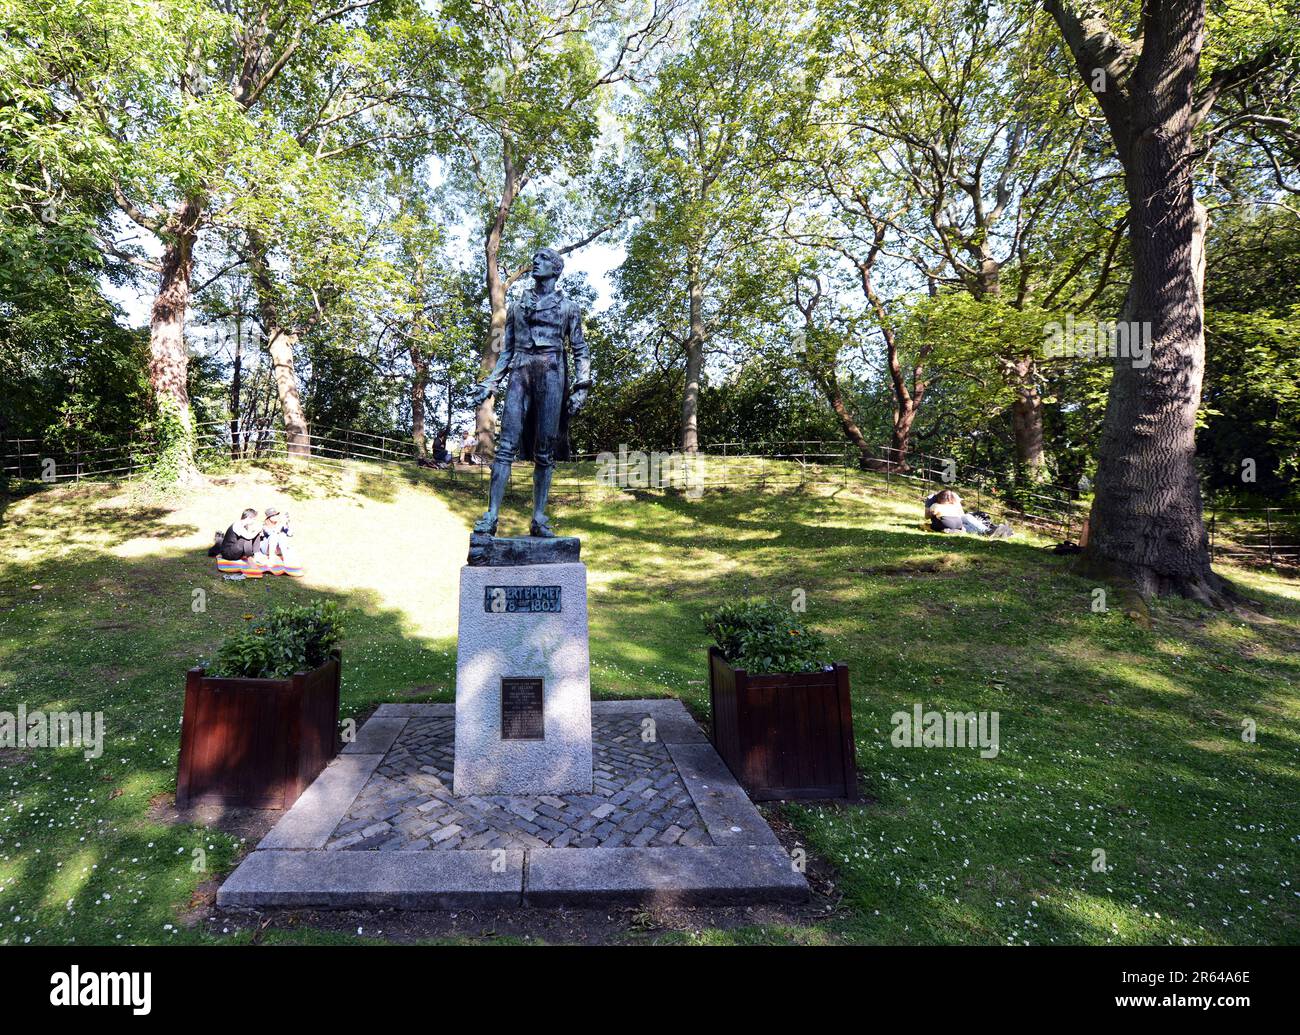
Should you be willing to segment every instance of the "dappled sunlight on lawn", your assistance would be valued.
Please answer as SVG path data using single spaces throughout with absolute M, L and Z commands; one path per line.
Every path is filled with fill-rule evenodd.
M 96 848 L 84 848 L 72 854 L 67 858 L 59 861 L 57 877 L 50 881 L 42 901 L 42 907 L 49 909 L 55 909 L 75 901 L 77 896 L 91 879 L 100 859 L 100 851 Z
M 1295 584 L 1257 572 L 1231 574 L 1259 600 L 1265 614 L 1213 614 L 1179 600 L 1153 603 L 1149 631 L 1118 609 L 1091 612 L 1091 585 L 1032 536 L 997 542 L 924 530 L 919 487 L 884 496 L 851 473 L 839 485 L 685 496 L 613 491 L 559 500 L 554 515 L 559 534 L 580 536 L 589 573 L 592 690 L 600 697 L 679 696 L 700 718 L 708 718 L 707 643 L 700 616 L 724 602 L 750 597 L 806 601 L 808 624 L 828 636 L 831 657 L 849 664 L 863 805 L 780 806 L 812 852 L 833 864 L 843 900 L 833 919 L 780 935 L 796 941 L 958 942 L 1246 942 L 1296 940 L 1300 926 L 1295 887 L 1300 755 L 1300 611 Z M 343 715 L 383 701 L 453 700 L 459 572 L 487 484 L 482 479 L 360 463 L 333 468 L 287 463 L 240 471 L 165 497 L 139 485 L 64 485 L 10 504 L 0 525 L 0 686 L 30 705 L 106 711 L 106 754 L 90 764 L 43 751 L 0 770 L 24 807 L 0 818 L 0 940 L 204 940 L 175 923 L 201 878 L 189 868 L 192 850 L 204 845 L 216 873 L 233 863 L 238 842 L 216 831 L 151 821 L 148 804 L 173 789 L 183 673 L 230 632 L 279 603 L 322 597 L 345 609 Z M 224 582 L 203 552 L 244 506 L 290 510 L 306 578 Z M 891 745 L 892 714 L 915 707 L 1000 713 L 1000 753 L 991 760 L 961 749 L 897 749 Z M 520 477 L 507 505 L 516 533 L 528 500 Z M 1257 741 L 1241 741 L 1241 719 L 1257 722 Z M 194 590 L 204 590 L 205 609 L 191 610 Z M 1091 868 L 1099 848 L 1112 868 Z

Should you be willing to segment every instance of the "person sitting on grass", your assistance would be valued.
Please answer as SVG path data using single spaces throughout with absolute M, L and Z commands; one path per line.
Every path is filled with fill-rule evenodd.
M 443 429 L 436 436 L 432 452 L 432 458 L 436 464 L 445 465 L 451 462 L 453 458 L 447 447 L 447 432 Z
M 474 452 L 477 445 L 477 440 L 472 427 L 466 430 L 460 444 L 460 461 L 463 465 L 472 463 Z
M 257 544 L 263 533 L 256 520 L 257 514 L 256 509 L 248 508 L 243 511 L 239 520 L 229 526 L 219 542 L 209 550 L 209 556 L 219 556 L 223 559 L 233 561 L 252 557 L 256 551 Z
M 288 565 L 293 565 L 292 550 L 288 540 L 292 533 L 289 527 L 289 516 L 287 512 L 283 513 L 272 507 L 266 510 L 260 538 L 257 543 L 256 550 L 257 559 L 268 566 L 278 559 Z

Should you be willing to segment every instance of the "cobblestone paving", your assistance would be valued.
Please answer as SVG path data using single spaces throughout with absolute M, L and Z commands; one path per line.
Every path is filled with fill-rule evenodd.
M 713 843 L 665 746 L 641 741 L 641 715 L 593 716 L 594 793 L 533 796 L 489 795 L 458 798 L 451 793 L 454 738 L 454 718 L 412 718 L 324 847 L 329 850 L 435 850 L 562 847 L 694 847 Z

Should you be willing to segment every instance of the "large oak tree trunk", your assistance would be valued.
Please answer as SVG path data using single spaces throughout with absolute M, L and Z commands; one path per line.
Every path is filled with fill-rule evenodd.
M 1089 558 L 1132 580 L 1143 595 L 1180 594 L 1221 606 L 1224 584 L 1211 570 L 1195 451 L 1195 417 L 1199 406 L 1204 365 L 1203 308 L 1201 290 L 1204 265 L 1205 209 L 1188 198 L 1185 205 L 1168 196 L 1166 143 L 1151 136 L 1136 149 L 1142 156 L 1129 177 L 1135 224 L 1143 226 L 1142 241 L 1134 240 L 1134 276 L 1124 317 L 1136 329 L 1151 328 L 1150 364 L 1144 368 L 1117 357 L 1100 445 L 1096 495 L 1090 521 Z
M 158 469 L 181 481 L 193 480 L 197 472 L 194 457 L 194 429 L 188 394 L 188 360 L 184 336 L 184 326 L 191 295 L 194 250 L 202 207 L 199 201 L 191 199 L 184 202 L 174 215 L 164 239 L 158 290 L 151 307 L 149 377 L 158 418 L 159 440 Z
M 1194 87 L 1204 35 L 1205 0 L 1152 0 L 1146 5 L 1140 56 L 1130 72 L 1099 14 L 1091 11 L 1081 19 L 1060 0 L 1048 2 L 1086 80 L 1094 69 L 1105 69 L 1110 84 L 1098 94 L 1124 170 L 1129 203 L 1133 274 L 1122 320 L 1149 342 L 1149 363 L 1117 356 L 1104 422 L 1085 564 L 1093 570 L 1131 580 L 1142 595 L 1178 593 L 1217 606 L 1226 606 L 1229 590 L 1211 570 L 1195 454 L 1194 432 L 1204 366 L 1203 298 L 1205 209 L 1195 201 L 1191 176 Z

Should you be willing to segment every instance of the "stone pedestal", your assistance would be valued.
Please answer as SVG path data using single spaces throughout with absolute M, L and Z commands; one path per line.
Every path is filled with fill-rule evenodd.
M 525 563 L 501 566 L 467 565 L 461 569 L 456 695 L 453 793 L 460 795 L 590 792 L 592 788 L 592 737 L 585 565 L 578 563 Z

